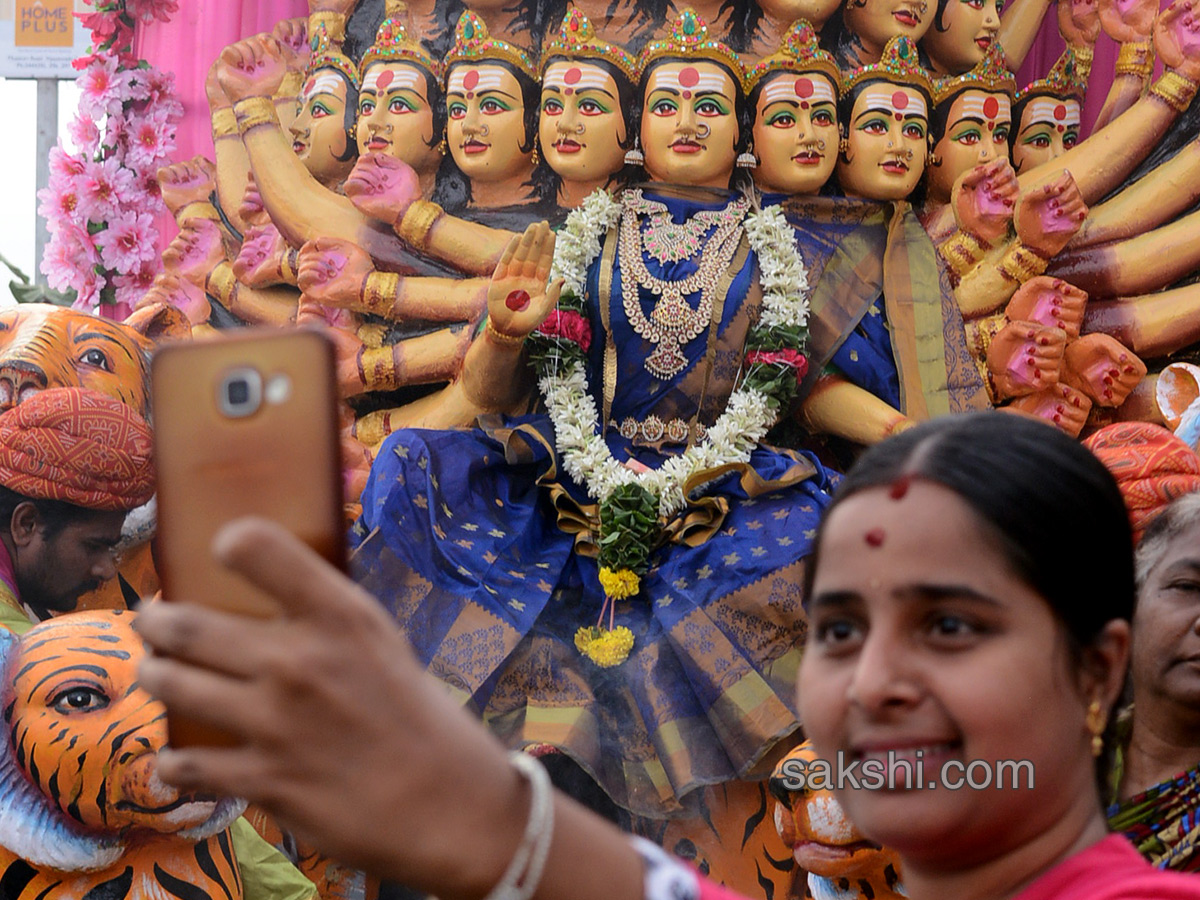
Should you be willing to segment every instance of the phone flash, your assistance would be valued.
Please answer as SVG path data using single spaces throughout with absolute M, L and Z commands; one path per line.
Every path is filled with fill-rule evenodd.
M 264 387 L 264 397 L 267 403 L 274 405 L 285 402 L 291 396 L 292 382 L 289 376 L 281 373 L 269 377 Z

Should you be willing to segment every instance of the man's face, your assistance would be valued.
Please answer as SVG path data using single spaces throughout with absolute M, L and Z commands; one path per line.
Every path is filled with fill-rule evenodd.
M 72 610 L 81 595 L 96 588 L 117 575 L 115 549 L 121 537 L 121 530 L 125 517 L 125 512 L 80 510 L 78 515 L 55 532 L 48 534 L 44 522 L 35 525 L 26 539 L 17 545 L 14 561 L 15 574 L 21 601 L 41 616 L 48 612 L 63 612 Z

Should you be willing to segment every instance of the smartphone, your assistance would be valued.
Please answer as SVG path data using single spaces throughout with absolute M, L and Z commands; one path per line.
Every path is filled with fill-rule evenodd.
M 276 601 L 217 563 L 210 552 L 214 535 L 225 523 L 250 514 L 272 519 L 289 529 L 331 563 L 344 569 L 345 552 L 334 357 L 331 343 L 319 330 L 246 328 L 213 339 L 166 345 L 154 355 L 151 366 L 151 391 L 157 477 L 157 561 L 164 601 L 194 603 L 248 616 L 271 617 L 279 613 Z M 232 737 L 168 713 L 169 741 L 176 746 L 233 744 Z

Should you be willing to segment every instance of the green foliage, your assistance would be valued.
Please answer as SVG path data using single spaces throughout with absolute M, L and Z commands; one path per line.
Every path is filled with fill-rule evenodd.
M 599 564 L 615 571 L 626 568 L 640 575 L 646 571 L 650 552 L 659 530 L 657 499 L 639 484 L 633 483 L 615 488 L 600 506 Z

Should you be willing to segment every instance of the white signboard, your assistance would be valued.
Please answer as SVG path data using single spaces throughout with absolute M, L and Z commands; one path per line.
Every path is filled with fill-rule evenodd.
M 72 13 L 92 13 L 94 8 L 78 0 L 0 0 L 0 76 L 15 78 L 74 78 L 79 74 L 70 66 L 73 59 L 86 54 L 90 39 L 89 33 Z

